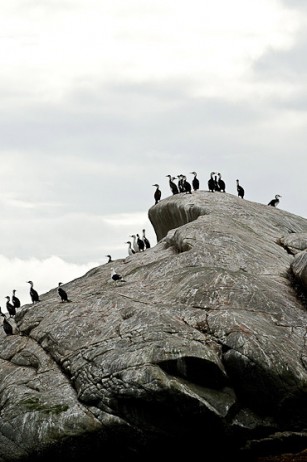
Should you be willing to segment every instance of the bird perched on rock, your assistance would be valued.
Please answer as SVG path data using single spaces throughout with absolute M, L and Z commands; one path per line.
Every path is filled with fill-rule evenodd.
M 243 187 L 239 185 L 239 181 L 237 178 L 236 182 L 237 186 L 238 197 L 244 198 L 244 196 L 245 192 Z
M 221 173 L 218 173 L 218 181 L 217 179 L 218 187 L 220 192 L 226 192 L 226 186 L 224 181 L 222 180 Z
M 274 207 L 278 207 L 276 206 L 278 205 L 280 201 L 279 202 L 279 198 L 283 197 L 279 195 L 275 195 L 275 199 L 273 199 L 267 204 Z
M 137 238 L 136 235 L 131 235 L 129 236 L 133 238 L 132 247 L 134 249 L 135 253 L 139 252 L 140 250 L 139 246 L 137 242 Z
M 139 246 L 139 251 L 141 252 L 145 250 L 145 245 L 144 241 L 140 238 L 139 234 L 136 234 L 137 242 L 138 248 Z
M 33 288 L 34 285 L 32 281 L 31 280 L 26 282 L 30 284 L 30 296 L 33 304 L 40 302 L 39 296 L 37 291 Z
M 187 180 L 185 175 L 182 175 L 182 179 L 183 183 L 182 182 L 183 188 L 183 192 L 185 192 L 187 194 L 191 194 L 192 192 L 192 187 L 191 185 Z
M 71 302 L 70 298 L 69 300 L 68 297 L 67 292 L 61 287 L 62 283 L 63 282 L 59 282 L 58 285 L 58 289 L 57 289 L 59 297 L 60 295 L 61 301 L 62 302 Z
M 136 253 L 134 249 L 132 247 L 131 241 L 127 241 L 126 244 L 128 244 L 128 255 L 134 255 Z
M 173 179 L 175 178 L 170 175 L 167 175 L 165 176 L 169 178 L 169 184 L 172 194 L 174 195 L 179 193 L 179 191 L 178 186 L 174 182 Z
M 208 186 L 209 192 L 214 192 L 215 190 L 215 181 L 213 177 L 213 176 L 215 173 L 216 172 L 211 172 L 210 175 L 210 177 L 208 181 Z
M 194 175 L 194 177 L 192 181 L 192 186 L 194 191 L 195 191 L 199 190 L 200 184 L 199 179 L 197 177 L 197 173 L 193 171 L 193 172 L 190 173 Z
M 157 188 L 156 189 L 154 193 L 155 206 L 161 199 L 161 190 L 159 189 L 159 185 L 157 184 L 152 185 Z
M 6 308 L 10 316 L 10 317 L 14 317 L 16 314 L 16 310 L 14 306 L 10 301 L 10 297 L 8 296 L 4 297 L 7 299 L 6 306 Z
M 2 323 L 3 329 L 6 335 L 12 335 L 13 333 L 13 328 L 9 321 L 6 318 L 5 314 L 1 312 L 1 306 L 0 309 L 0 314 L 3 318 L 3 325 Z
M 145 235 L 145 229 L 143 229 L 142 232 L 142 239 L 144 243 L 146 249 L 150 248 L 150 243 L 146 236 Z
M 218 176 L 216 173 L 214 176 L 214 187 L 215 191 L 220 191 L 220 187 L 218 181 Z
M 15 288 L 12 292 L 12 302 L 15 308 L 16 309 L 20 307 L 21 305 L 19 298 L 15 295 L 16 291 Z
M 126 282 L 123 278 L 123 276 L 117 273 L 113 267 L 111 270 L 111 280 L 115 282 L 117 284 L 119 282 Z
M 181 193 L 185 191 L 184 186 L 184 175 L 182 174 L 178 175 L 177 174 L 178 181 L 177 185 L 179 193 Z

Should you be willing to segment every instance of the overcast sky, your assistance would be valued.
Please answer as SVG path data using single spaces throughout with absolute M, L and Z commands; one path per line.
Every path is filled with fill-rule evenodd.
M 15 288 L 22 304 L 30 303 L 28 279 L 33 280 L 35 289 L 41 293 L 81 276 L 90 268 L 107 262 L 106 253 L 115 258 L 126 258 L 129 235 L 140 233 L 144 227 L 152 246 L 156 244 L 156 237 L 148 216 L 148 210 L 154 203 L 154 183 L 159 183 L 163 199 L 170 195 L 167 175 L 185 174 L 191 182 L 193 170 L 197 172 L 201 189 L 206 190 L 210 171 L 222 172 L 228 194 L 236 194 L 236 178 L 240 179 L 247 200 L 267 204 L 277 193 L 282 196 L 279 208 L 306 218 L 307 128 L 307 6 L 304 0 L 111 0 L 0 0 L 0 96 L 0 212 L 0 306 L 5 309 L 5 298 Z

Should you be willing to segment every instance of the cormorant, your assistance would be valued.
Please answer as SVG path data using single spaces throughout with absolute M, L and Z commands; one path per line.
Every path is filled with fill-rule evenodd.
M 167 175 L 165 176 L 169 178 L 169 184 L 171 191 L 173 195 L 178 194 L 179 192 L 177 185 L 172 181 L 172 179 L 171 175 Z
M 58 289 L 57 289 L 59 297 L 60 295 L 61 301 L 62 302 L 71 302 L 70 298 L 69 300 L 68 297 L 67 292 L 61 287 L 62 283 L 63 282 L 59 282 L 58 285 Z
M 12 302 L 15 308 L 16 309 L 20 307 L 21 305 L 20 301 L 18 297 L 17 298 L 15 294 L 16 292 L 15 288 L 12 292 Z
M 111 255 L 106 255 L 107 259 L 108 257 L 108 262 L 106 263 L 109 263 L 113 261 Z
M 13 335 L 13 328 L 9 321 L 6 318 L 5 314 L 4 314 L 1 312 L 0 313 L 3 318 L 3 329 L 7 336 L 8 335 Z M 1 307 L 0 310 L 1 311 Z
M 213 176 L 215 172 L 211 172 L 210 177 L 210 179 L 208 181 L 208 186 L 209 192 L 214 192 L 215 190 L 215 181 L 213 177 Z
M 146 236 L 145 235 L 145 229 L 143 229 L 142 232 L 142 238 L 145 245 L 146 250 L 147 249 L 150 248 L 150 243 Z
M 221 173 L 218 173 L 218 183 L 219 191 L 222 192 L 226 192 L 225 190 L 226 188 L 225 183 L 222 179 L 221 177 Z
M 283 197 L 279 195 L 275 195 L 275 199 L 273 199 L 267 204 L 269 205 L 275 207 L 279 204 L 280 200 L 279 202 L 279 198 Z
M 187 181 L 186 176 L 183 175 L 182 177 L 183 181 L 183 191 L 187 194 L 192 194 L 192 189 L 191 184 Z
M 40 301 L 39 296 L 37 292 L 33 287 L 33 282 L 31 281 L 27 281 L 27 283 L 29 283 L 31 287 L 30 288 L 30 296 L 33 304 L 36 303 Z
M 197 177 L 197 173 L 196 172 L 192 172 L 190 173 L 194 175 L 194 177 L 192 181 L 192 186 L 194 191 L 195 191 L 199 190 L 200 184 L 200 183 Z
M 181 173 L 180 175 L 177 175 L 178 181 L 178 189 L 179 193 L 185 192 L 184 183 L 184 177 Z
M 129 236 L 133 238 L 133 241 L 132 246 L 135 252 L 136 253 L 140 251 L 137 241 L 136 235 L 131 235 Z
M 16 310 L 14 306 L 10 301 L 10 297 L 8 296 L 4 297 L 7 299 L 6 306 L 6 308 L 10 316 L 10 317 L 14 317 L 16 314 Z
M 159 185 L 157 184 L 152 185 L 156 187 L 156 189 L 154 194 L 155 204 L 155 205 L 160 201 L 161 197 L 161 190 L 159 189 Z
M 131 241 L 127 241 L 126 244 L 128 244 L 128 255 L 132 255 L 136 253 L 134 249 L 133 249 L 131 245 Z
M 236 180 L 237 186 L 238 197 L 244 198 L 244 196 L 245 192 L 243 187 L 239 185 L 239 181 L 238 179 Z
M 111 278 L 113 282 L 114 280 L 116 284 L 119 282 L 126 282 L 120 274 L 116 273 L 115 269 L 113 267 L 111 270 Z
M 218 178 L 217 174 L 215 174 L 214 179 L 214 187 L 215 191 L 220 191 L 220 188 L 218 182 Z
M 137 242 L 138 248 L 139 246 L 139 251 L 141 252 L 145 250 L 145 245 L 144 241 L 140 238 L 139 234 L 136 234 Z

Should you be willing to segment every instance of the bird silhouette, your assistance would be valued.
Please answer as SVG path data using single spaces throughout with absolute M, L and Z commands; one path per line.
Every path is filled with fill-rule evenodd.
M 142 232 L 142 239 L 144 243 L 146 249 L 147 249 L 151 247 L 150 242 L 145 235 L 145 229 L 143 229 Z
M 33 304 L 34 304 L 40 301 L 38 293 L 33 287 L 33 280 L 32 282 L 31 280 L 26 282 L 30 284 L 30 296 Z
M 3 321 L 2 326 L 4 331 L 6 335 L 12 335 L 13 333 L 13 328 L 9 321 L 7 319 L 5 315 L 1 310 L 1 306 L 0 309 L 0 314 L 3 318 Z
M 126 282 L 123 278 L 123 276 L 117 273 L 115 269 L 113 267 L 111 270 L 111 277 L 112 281 L 113 281 L 117 284 L 119 282 Z
M 244 198 L 244 196 L 245 192 L 243 187 L 241 185 L 240 187 L 239 181 L 238 179 L 236 180 L 237 186 L 238 197 Z
M 16 314 L 16 310 L 14 306 L 10 301 L 10 297 L 8 296 L 4 297 L 7 299 L 6 306 L 6 308 L 10 316 L 10 317 L 14 317 Z
M 132 247 L 131 241 L 128 241 L 124 243 L 128 244 L 128 255 L 134 255 L 136 253 L 134 249 Z
M 276 206 L 278 205 L 280 201 L 279 198 L 283 197 L 279 195 L 275 195 L 275 199 L 273 199 L 267 204 L 274 207 L 278 207 Z
M 197 173 L 193 171 L 193 172 L 190 173 L 194 175 L 194 177 L 192 181 L 192 186 L 194 191 L 195 191 L 199 190 L 200 184 L 199 179 L 197 177 Z
M 157 188 L 156 189 L 154 193 L 155 206 L 161 199 L 161 190 L 159 189 L 159 185 L 157 184 L 152 185 Z
M 215 172 L 211 172 L 210 175 L 210 177 L 208 181 L 208 186 L 209 192 L 214 192 L 215 190 L 215 181 L 213 177 L 213 176 Z
M 218 181 L 218 187 L 220 192 L 226 192 L 226 186 L 224 181 L 222 180 L 221 173 L 218 173 L 218 178 L 217 183 Z
M 16 291 L 15 288 L 12 292 L 12 302 L 15 308 L 16 309 L 20 307 L 21 305 L 19 298 L 15 295 Z
M 61 301 L 62 302 L 71 302 L 70 298 L 69 300 L 68 297 L 67 292 L 61 287 L 62 283 L 63 282 L 59 282 L 58 285 L 58 289 L 57 289 L 59 297 L 60 295 Z
M 139 246 L 139 251 L 141 252 L 145 250 L 145 244 L 143 240 L 143 239 L 140 238 L 139 234 L 136 234 L 137 242 L 138 248 Z
M 177 183 L 174 183 L 173 179 L 175 178 L 170 175 L 167 175 L 165 176 L 169 178 L 169 184 L 172 194 L 174 195 L 179 193 L 179 190 L 176 184 Z

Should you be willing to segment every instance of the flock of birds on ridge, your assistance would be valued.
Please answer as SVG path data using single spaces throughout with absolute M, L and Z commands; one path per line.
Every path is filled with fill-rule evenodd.
M 176 177 L 170 175 L 166 175 L 169 179 L 169 187 L 173 195 L 181 193 L 190 194 L 199 190 L 200 183 L 196 172 L 190 172 L 194 176 L 190 184 L 186 176 L 181 174 L 177 176 L 177 183 L 175 183 Z M 16 295 L 15 288 L 12 292 L 12 297 L 6 296 L 6 307 L 9 318 L 2 311 L 0 306 L 0 314 L 3 318 L 3 329 L 6 335 L 12 335 L 19 332 L 17 326 L 11 324 L 10 319 L 14 319 L 18 308 L 22 307 L 19 299 Z M 130 235 L 131 240 L 125 242 L 128 246 L 128 256 L 144 251 L 150 247 L 150 243 L 145 234 L 145 228 L 142 231 L 142 237 L 138 234 Z M 220 173 L 211 172 L 208 182 L 208 188 L 209 192 L 226 192 L 226 186 Z M 40 302 L 39 294 L 34 288 L 33 281 L 29 280 L 30 288 L 30 297 L 33 304 Z M 59 281 L 57 289 L 58 294 L 62 302 L 71 302 L 66 291 L 61 287 L 62 283 Z M 118 282 L 126 282 L 122 275 L 118 274 L 114 268 L 111 268 L 111 280 L 118 284 Z M 161 199 L 161 192 L 159 184 L 154 184 L 155 189 L 154 196 L 155 206 Z M 238 197 L 243 199 L 245 194 L 244 188 L 240 184 L 237 178 L 236 185 Z M 276 195 L 267 205 L 277 207 L 279 203 L 280 195 Z M 111 255 L 105 255 L 108 259 L 108 263 L 113 262 Z
M 166 175 L 169 179 L 169 186 L 171 191 L 173 195 L 181 193 L 190 194 L 199 190 L 200 186 L 199 180 L 195 171 L 190 173 L 194 176 L 191 183 L 187 181 L 187 177 L 185 175 L 181 174 L 176 177 L 170 175 Z M 209 192 L 226 192 L 226 185 L 222 177 L 221 173 L 215 172 L 211 172 L 210 177 L 208 181 L 208 188 Z M 156 188 L 154 195 L 155 205 L 161 200 L 161 192 L 159 184 L 152 185 Z M 244 188 L 239 184 L 239 180 L 237 178 L 236 182 L 236 186 L 238 197 L 244 198 L 245 192 Z M 268 205 L 275 207 L 277 207 L 279 203 L 281 196 L 279 195 L 275 195 L 275 198 L 270 201 Z M 174 182 L 177 178 L 177 183 Z

